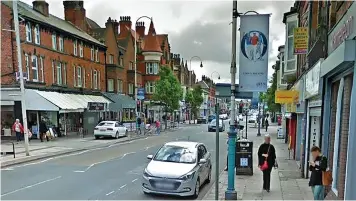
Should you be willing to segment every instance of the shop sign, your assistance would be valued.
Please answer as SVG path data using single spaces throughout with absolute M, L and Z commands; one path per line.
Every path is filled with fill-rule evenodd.
M 88 102 L 88 110 L 91 111 L 104 111 L 105 109 L 105 103 L 93 102 Z
M 322 61 L 323 60 L 319 60 L 317 64 L 306 74 L 305 83 L 305 91 L 304 96 L 305 94 L 305 99 L 307 99 L 318 94 L 319 92 L 319 87 L 320 73 L 320 69 Z
M 299 101 L 299 91 L 293 90 L 279 90 L 275 91 L 275 103 L 285 104 L 290 103 L 295 103 L 297 98 Z
M 290 103 L 286 104 L 286 112 L 291 113 L 296 113 L 296 110 L 297 108 L 295 103 Z
M 322 100 L 312 100 L 314 101 L 309 101 L 308 106 L 311 107 L 321 107 L 322 105 Z
M 343 18 L 342 18 L 329 35 L 328 48 L 328 52 L 329 54 L 335 50 L 338 47 L 346 40 L 352 38 L 356 37 L 356 22 L 354 18 L 355 18 L 356 14 L 356 4 L 354 3 L 353 3 Z
M 295 55 L 302 54 L 307 54 L 308 50 L 308 38 L 309 40 L 308 33 L 308 28 L 304 27 L 296 27 L 298 28 L 294 28 L 294 53 Z

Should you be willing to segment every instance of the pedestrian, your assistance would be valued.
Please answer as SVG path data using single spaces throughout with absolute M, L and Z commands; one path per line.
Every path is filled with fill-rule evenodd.
M 137 120 L 137 128 L 139 132 L 140 135 L 141 133 L 141 125 L 142 121 L 140 117 L 138 117 Z
M 258 152 L 258 166 L 261 170 L 263 173 L 263 190 L 265 190 L 270 193 L 270 188 L 271 172 L 273 167 L 277 167 L 278 166 L 276 162 L 276 151 L 274 147 L 271 143 L 271 138 L 269 134 L 265 135 L 264 143 L 260 145 Z
M 156 120 L 156 134 L 159 135 L 160 133 L 160 121 L 158 120 Z
M 266 133 L 268 131 L 269 121 L 268 122 L 268 117 L 266 117 L 265 119 L 265 123 Z
M 48 131 L 45 120 L 43 119 L 42 119 L 39 126 L 40 138 L 41 142 L 43 142 L 43 137 L 45 137 L 48 142 L 49 140 L 49 139 L 47 135 L 47 131 Z
M 12 127 L 12 129 L 16 134 L 16 138 L 17 142 L 21 141 L 22 137 L 23 132 L 24 134 L 24 129 L 19 119 L 16 119 Z
M 323 172 L 325 172 L 327 168 L 327 158 L 321 154 L 321 151 L 319 147 L 315 146 L 311 148 L 312 159 L 309 163 L 309 170 L 311 171 L 310 182 L 309 180 L 309 185 L 312 189 L 314 200 L 324 200 L 324 191 L 325 191 L 323 183 Z

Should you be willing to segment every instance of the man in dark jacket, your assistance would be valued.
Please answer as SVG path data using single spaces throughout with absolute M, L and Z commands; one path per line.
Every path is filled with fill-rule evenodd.
M 42 119 L 39 125 L 39 129 L 40 137 L 41 142 L 43 142 L 43 137 L 45 136 L 47 141 L 49 141 L 48 136 L 47 137 L 46 133 L 48 130 L 46 125 L 46 121 L 45 123 L 44 119 Z
M 270 143 L 271 139 L 270 135 L 268 134 L 266 135 L 265 136 L 265 141 L 264 143 L 260 145 L 258 152 L 258 162 L 259 160 L 258 166 L 263 172 L 263 189 L 267 191 L 268 192 L 270 192 L 270 188 L 271 172 L 276 163 L 276 152 L 274 146 Z M 261 169 L 264 165 L 265 161 L 267 161 L 267 163 L 268 167 L 265 169 Z
M 309 186 L 311 186 L 314 198 L 314 200 L 324 200 L 324 190 L 325 190 L 323 185 L 322 174 L 323 171 L 326 171 L 327 167 L 327 158 L 324 156 L 322 156 L 320 148 L 316 146 L 313 146 L 311 150 L 312 155 L 313 159 L 308 163 L 310 164 L 309 169 L 311 172 L 310 180 L 309 182 Z

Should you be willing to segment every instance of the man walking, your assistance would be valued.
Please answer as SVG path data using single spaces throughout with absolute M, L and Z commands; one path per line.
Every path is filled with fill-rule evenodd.
M 48 129 L 46 125 L 46 121 L 45 123 L 44 119 L 42 119 L 39 126 L 40 138 L 41 142 L 43 142 L 43 138 L 45 135 L 46 140 L 49 141 L 49 139 L 46 133 L 47 133 Z
M 265 123 L 266 133 L 268 131 L 269 121 L 268 122 L 268 117 L 266 117 L 265 119 Z
M 141 133 L 141 127 L 142 121 L 140 117 L 138 117 L 137 120 L 137 128 L 140 135 Z

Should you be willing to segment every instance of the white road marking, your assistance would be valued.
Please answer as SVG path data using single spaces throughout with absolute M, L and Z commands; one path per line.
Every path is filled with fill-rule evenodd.
M 127 186 L 127 184 L 126 184 L 122 186 L 119 188 L 121 189 Z
M 138 180 L 137 178 L 133 180 L 132 179 L 132 183 Z
M 5 169 L 1 169 L 1 171 L 11 171 L 15 169 L 12 168 L 3 168 Z
M 146 151 L 151 148 L 152 148 L 150 145 L 148 148 L 147 146 L 144 150 Z
M 130 153 L 126 153 L 119 159 L 122 159 L 126 156 L 130 154 L 133 154 L 137 152 L 128 152 Z
M 115 192 L 116 191 L 112 191 L 108 193 L 105 195 L 107 196 Z
M 1 197 L 15 193 L 19 191 L 34 187 L 48 182 L 61 178 L 63 176 L 60 176 L 50 179 L 39 182 L 25 187 L 21 188 L 18 189 L 7 193 L 1 195 Z

